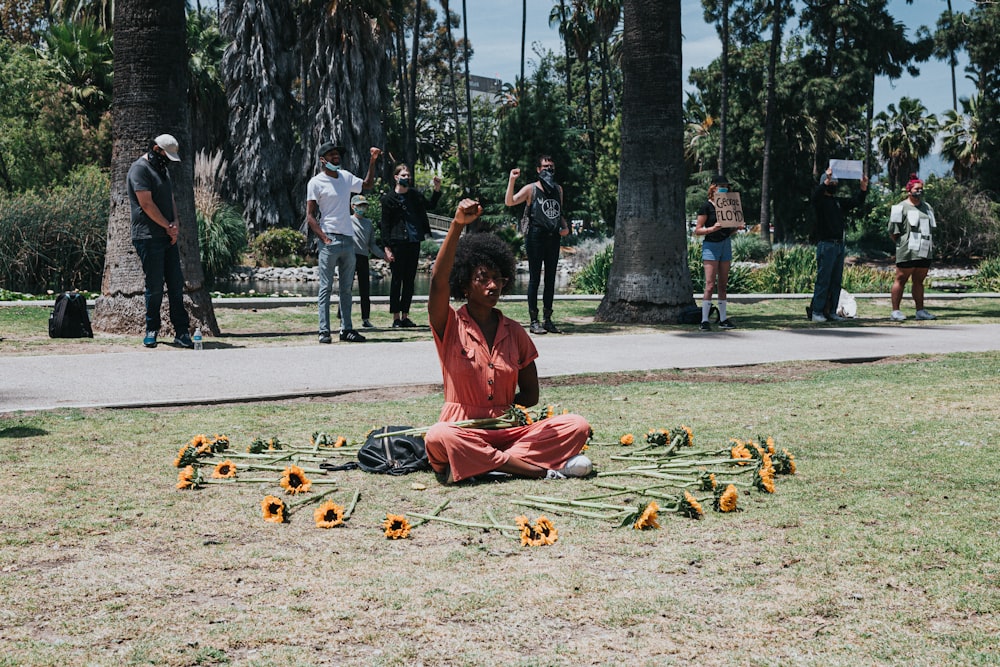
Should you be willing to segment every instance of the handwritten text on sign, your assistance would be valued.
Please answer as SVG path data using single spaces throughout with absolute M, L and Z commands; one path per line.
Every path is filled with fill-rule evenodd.
M 745 225 L 742 209 L 740 194 L 733 192 L 728 193 L 716 193 L 714 201 L 716 212 L 717 220 L 723 227 L 732 228 L 737 228 Z

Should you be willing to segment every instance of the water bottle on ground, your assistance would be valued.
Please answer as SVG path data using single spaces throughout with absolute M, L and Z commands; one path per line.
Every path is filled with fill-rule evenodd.
M 195 331 L 193 336 L 193 340 L 194 350 L 203 350 L 203 341 L 201 332 L 200 327 L 197 327 Z

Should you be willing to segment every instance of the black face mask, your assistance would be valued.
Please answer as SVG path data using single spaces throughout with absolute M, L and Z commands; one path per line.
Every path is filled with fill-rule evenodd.
M 546 185 L 551 188 L 556 186 L 556 182 L 554 176 L 554 170 L 547 169 L 543 169 L 539 174 L 539 179 Z
M 402 187 L 409 187 L 410 185 L 410 179 L 408 178 L 400 178 L 398 181 L 398 185 Z
M 169 163 L 169 159 L 164 155 L 159 154 L 154 151 L 149 151 L 148 158 L 156 171 L 162 175 L 166 175 L 167 167 Z

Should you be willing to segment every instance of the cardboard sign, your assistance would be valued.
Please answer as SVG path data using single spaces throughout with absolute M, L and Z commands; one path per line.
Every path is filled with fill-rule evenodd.
M 717 222 L 727 228 L 737 228 L 745 224 L 743 214 L 740 194 L 735 192 L 720 193 L 716 192 L 714 200 L 714 204 L 716 209 Z
M 832 175 L 833 179 L 837 180 L 848 179 L 859 180 L 864 176 L 863 162 L 859 160 L 848 160 L 830 159 L 829 166 L 832 171 Z

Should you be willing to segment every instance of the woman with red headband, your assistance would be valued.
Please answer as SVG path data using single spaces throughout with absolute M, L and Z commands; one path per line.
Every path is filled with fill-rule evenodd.
M 903 321 L 907 318 L 900 309 L 905 286 L 912 276 L 911 292 L 916 308 L 916 320 L 931 320 L 936 318 L 924 308 L 924 281 L 929 271 L 933 249 L 931 231 L 936 225 L 933 209 L 923 198 L 924 184 L 914 173 L 906 186 L 907 199 L 891 207 L 888 230 L 896 245 L 896 275 L 891 291 L 892 311 L 889 318 L 894 321 Z

